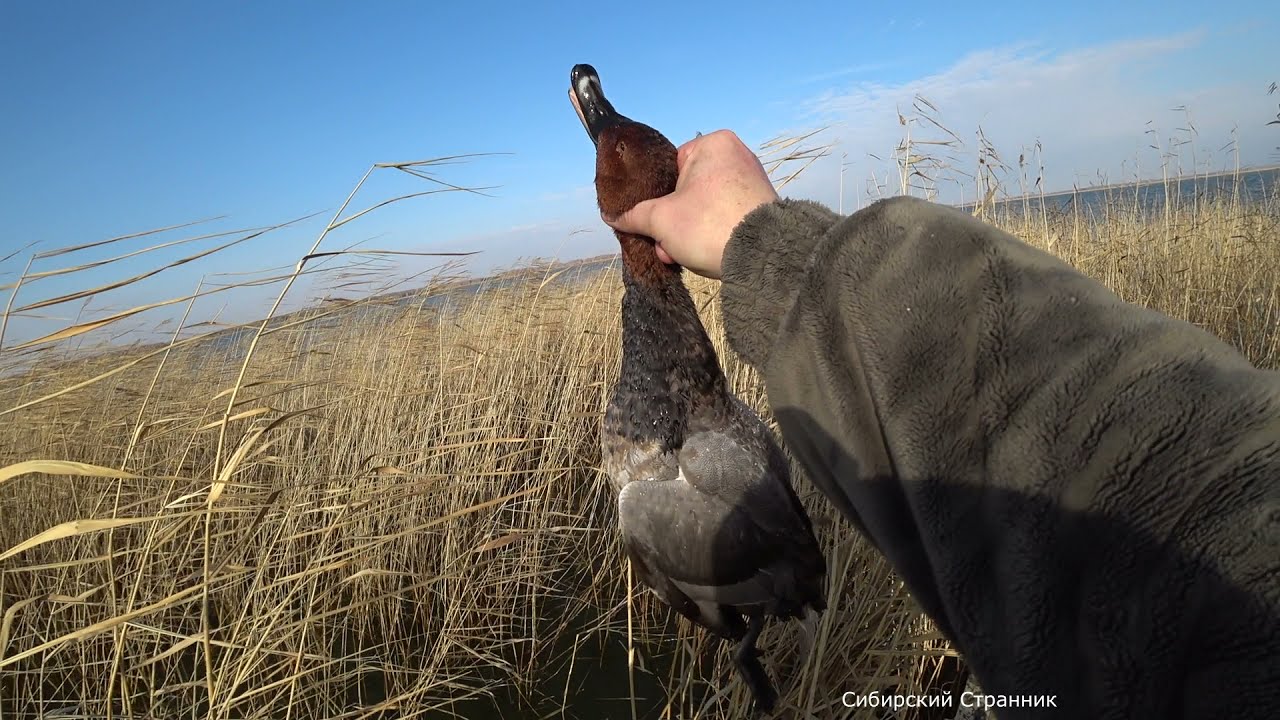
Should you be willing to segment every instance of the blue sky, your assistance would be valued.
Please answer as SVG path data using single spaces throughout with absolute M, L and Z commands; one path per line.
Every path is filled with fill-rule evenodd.
M 887 157 L 901 133 L 894 110 L 919 92 L 938 105 L 941 117 L 972 149 L 978 125 L 1009 156 L 1039 140 L 1044 146 L 1048 188 L 1159 171 L 1146 122 L 1171 138 L 1186 119 L 1170 109 L 1187 104 L 1200 135 L 1201 165 L 1223 166 L 1234 126 L 1243 164 L 1267 163 L 1280 132 L 1266 126 L 1280 96 L 1266 96 L 1266 84 L 1280 78 L 1275 15 L 1264 2 L 1177 3 L 812 3 L 654 3 L 602 6 L 583 4 L 377 2 L 7 2 L 0 3 L 0 76 L 4 214 L 0 258 L 32 241 L 45 250 L 217 215 L 230 216 L 203 231 L 262 225 L 336 208 L 370 164 L 478 152 L 509 153 L 442 169 L 441 178 L 460 184 L 498 186 L 489 197 L 458 195 L 419 198 L 379 210 L 333 235 L 322 250 L 366 240 L 369 247 L 416 251 L 484 251 L 472 267 L 479 270 L 529 256 L 582 257 L 616 249 L 593 208 L 593 149 L 567 101 L 568 71 L 575 62 L 592 62 L 618 108 L 683 143 L 697 132 L 730 126 L 753 145 L 781 133 L 831 125 L 822 138 L 839 143 L 833 156 L 813 167 L 786 191 L 837 205 L 839 154 L 848 152 L 846 211 L 866 200 L 864 178 L 887 171 L 867 154 Z M 324 220 L 318 219 L 95 299 L 85 315 L 78 307 L 48 310 L 54 319 L 15 319 L 5 345 L 62 322 L 190 292 L 202 274 L 290 265 L 310 246 Z M 214 244 L 210 241 L 150 254 L 67 279 L 35 282 L 18 297 L 20 303 L 127 276 Z M 197 311 L 235 321 L 252 318 L 279 288 L 209 300 Z M 353 207 L 427 187 L 419 180 L 388 171 L 377 174 Z M 105 258 L 157 242 L 153 239 L 51 259 L 36 270 Z M 0 266 L 0 284 L 9 283 L 27 260 L 23 253 Z

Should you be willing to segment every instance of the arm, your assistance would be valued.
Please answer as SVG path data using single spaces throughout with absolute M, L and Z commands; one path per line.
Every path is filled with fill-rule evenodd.
M 757 207 L 734 229 L 723 255 L 723 308 L 730 345 L 761 371 L 787 444 L 823 492 L 889 559 L 923 607 L 955 642 L 989 694 L 1055 694 L 1061 716 L 1242 716 L 1275 709 L 1280 682 L 1280 375 L 1255 369 L 1230 347 L 1193 326 L 1127 303 L 1059 260 L 957 210 L 899 197 L 843 218 L 812 202 L 782 200 Z

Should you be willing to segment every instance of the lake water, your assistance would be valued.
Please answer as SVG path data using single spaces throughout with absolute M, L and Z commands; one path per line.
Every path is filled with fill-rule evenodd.
M 1176 180 L 1120 184 L 1002 200 L 995 203 L 995 209 L 1017 211 L 1024 208 L 1039 213 L 1042 206 L 1047 210 L 1097 212 L 1107 207 L 1135 207 L 1148 211 L 1162 211 L 1168 201 L 1184 207 L 1191 203 L 1234 198 L 1244 203 L 1258 202 L 1269 197 L 1275 197 L 1280 186 L 1280 166 L 1225 174 L 1204 175 Z M 970 203 L 958 206 L 966 210 L 973 210 L 974 204 Z

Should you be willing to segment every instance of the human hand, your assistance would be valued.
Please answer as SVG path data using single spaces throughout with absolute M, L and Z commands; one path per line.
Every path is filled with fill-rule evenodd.
M 721 130 L 692 140 L 678 148 L 677 165 L 679 173 L 675 190 L 671 194 L 642 202 L 616 218 L 602 217 L 604 221 L 616 230 L 652 238 L 655 242 L 655 253 L 665 264 L 677 263 L 700 275 L 719 280 L 724 251 L 732 232 L 749 212 L 779 197 L 760 162 L 753 152 L 730 130 Z

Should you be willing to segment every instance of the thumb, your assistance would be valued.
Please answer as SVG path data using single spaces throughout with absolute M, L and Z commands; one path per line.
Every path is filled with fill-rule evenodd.
M 639 202 L 629 210 L 617 216 L 611 217 L 601 214 L 602 220 L 611 227 L 621 232 L 650 237 L 654 237 L 655 232 L 654 223 L 655 209 L 661 198 L 657 198 Z
M 677 263 L 659 244 L 655 244 L 654 249 L 657 256 L 660 261 L 669 265 Z

